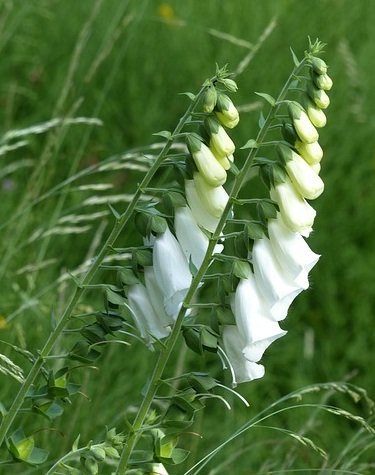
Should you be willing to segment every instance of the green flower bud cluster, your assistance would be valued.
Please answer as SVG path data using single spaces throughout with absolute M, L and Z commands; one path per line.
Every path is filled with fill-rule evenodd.
M 323 151 L 318 141 L 319 137 L 318 129 L 325 126 L 327 121 L 323 110 L 329 106 L 329 99 L 326 92 L 332 88 L 332 81 L 327 72 L 327 65 L 323 60 L 317 57 L 311 57 L 309 61 L 310 75 L 301 104 L 295 101 L 288 102 L 288 112 L 292 123 L 284 123 L 282 131 L 285 139 L 289 145 L 278 145 L 278 151 L 280 160 L 284 167 L 287 176 L 279 183 L 275 183 L 271 191 L 271 196 L 278 204 L 285 224 L 292 230 L 306 236 L 311 232 L 316 212 L 306 201 L 317 198 L 324 191 L 324 184 L 319 175 Z
M 234 160 L 235 145 L 227 133 L 226 128 L 232 129 L 239 123 L 239 114 L 231 99 L 220 89 L 223 88 L 230 92 L 234 92 L 238 89 L 235 81 L 226 77 L 219 77 L 216 81 L 209 84 L 204 95 L 202 108 L 206 115 L 203 123 L 205 139 L 195 134 L 189 135 L 187 139 L 188 148 L 197 170 L 193 173 L 193 180 L 187 180 L 185 189 L 189 205 L 198 224 L 209 231 L 213 232 L 223 212 L 228 200 L 228 196 L 223 186 L 227 178 L 227 172 Z

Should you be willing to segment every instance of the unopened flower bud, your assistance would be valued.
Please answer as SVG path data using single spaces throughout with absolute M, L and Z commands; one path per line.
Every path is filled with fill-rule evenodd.
M 230 98 L 226 94 L 219 93 L 218 96 L 215 111 L 217 117 L 223 126 L 230 128 L 235 127 L 239 121 L 239 115 L 237 110 Z
M 314 126 L 320 128 L 325 126 L 327 121 L 326 116 L 322 110 L 321 108 L 317 107 L 317 105 L 307 96 L 305 96 L 303 104 L 305 109 L 307 113 L 310 120 Z
M 323 156 L 323 151 L 319 143 L 315 142 L 308 144 L 300 141 L 296 141 L 294 146 L 298 152 L 301 157 L 310 165 L 316 164 L 320 162 Z
M 229 170 L 231 166 L 231 162 L 233 162 L 233 155 L 228 156 L 217 156 L 215 150 L 212 150 L 217 160 L 220 164 L 225 170 Z
M 292 150 L 284 145 L 279 145 L 278 152 L 281 155 L 285 162 L 285 168 L 289 177 L 299 194 L 307 199 L 316 199 L 324 191 L 324 184 L 321 179 L 305 160 Z
M 321 89 L 317 89 L 314 85 L 310 84 L 309 83 L 308 89 L 308 93 L 311 98 L 318 107 L 322 109 L 326 109 L 329 106 L 330 102 L 329 98 L 325 91 Z
M 317 57 L 313 57 L 311 60 L 311 63 L 313 71 L 320 75 L 328 73 L 327 72 L 327 68 L 328 70 L 327 64 L 322 59 Z
M 288 108 L 289 114 L 291 118 L 295 129 L 301 141 L 308 143 L 312 143 L 318 141 L 319 135 L 317 131 L 304 110 L 298 103 L 294 102 L 288 103 Z
M 313 74 L 313 80 L 316 86 L 320 89 L 327 91 L 331 90 L 333 83 L 332 79 L 328 76 L 328 74 L 317 75 Z
M 228 195 L 225 190 L 222 186 L 210 186 L 201 175 L 200 173 L 194 173 L 194 181 L 197 192 L 200 199 L 202 203 L 209 213 L 215 217 L 220 218 L 228 201 Z
M 189 135 L 187 139 L 188 147 L 198 169 L 205 181 L 212 186 L 219 186 L 225 183 L 227 177 L 225 169 L 219 163 L 209 148 L 195 136 Z
M 235 81 L 231 79 L 227 78 L 223 79 L 220 79 L 219 81 L 228 91 L 232 92 L 236 92 L 238 89 L 238 87 Z
M 216 119 L 209 117 L 205 120 L 205 125 L 208 132 L 210 136 L 210 147 L 214 154 L 216 158 L 225 156 L 232 155 L 235 150 L 235 146 L 233 142 L 225 130 Z
M 214 109 L 216 105 L 217 97 L 217 92 L 215 87 L 211 84 L 206 90 L 204 95 L 203 102 L 203 111 L 209 113 L 211 113 Z
M 310 165 L 310 166 L 314 171 L 315 173 L 319 175 L 321 168 L 321 164 L 319 163 L 314 164 Z

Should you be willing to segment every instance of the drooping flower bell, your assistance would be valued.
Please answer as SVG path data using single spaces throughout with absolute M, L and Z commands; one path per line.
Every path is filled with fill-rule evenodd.
M 231 100 L 228 96 L 222 93 L 218 93 L 217 101 L 215 109 L 215 113 L 221 124 L 228 128 L 234 128 L 238 124 L 239 120 L 239 115 L 238 111 Z
M 155 241 L 153 249 L 153 265 L 155 273 L 158 277 L 160 286 L 164 295 L 164 305 L 167 315 L 173 318 L 176 318 L 188 290 L 191 284 L 192 278 L 186 258 L 177 240 L 168 228 L 165 232 L 158 235 Z
M 220 218 L 221 217 L 217 217 L 210 213 L 202 203 L 200 196 L 198 194 L 194 180 L 185 180 L 185 190 L 186 198 L 193 216 L 198 225 L 204 229 L 212 233 L 214 232 L 219 222 Z
M 233 155 L 235 150 L 235 146 L 233 142 L 225 130 L 220 124 L 217 120 L 212 117 L 208 117 L 205 121 L 205 126 L 209 135 L 210 139 L 210 148 L 216 158 L 221 157 L 227 157 Z
M 245 345 L 244 339 L 238 329 L 235 325 L 225 325 L 222 330 L 222 334 L 224 350 L 228 358 L 231 369 L 234 387 L 238 383 L 250 381 L 264 377 L 265 369 L 263 365 L 247 360 L 242 353 L 242 349 Z
M 229 197 L 225 189 L 221 186 L 212 186 L 207 183 L 203 176 L 199 173 L 194 173 L 194 181 L 197 192 L 202 204 L 206 209 L 209 213 L 217 218 L 220 218 L 227 204 Z
M 307 114 L 304 110 L 301 105 L 296 102 L 288 102 L 288 111 L 292 121 L 293 125 L 298 136 L 302 142 L 308 143 L 312 143 L 317 141 L 319 137 L 317 130 L 311 122 Z
M 243 338 L 245 346 L 242 349 L 243 354 L 246 359 L 250 361 L 257 362 L 261 359 L 264 352 L 272 342 L 286 334 L 287 332 L 281 329 L 270 313 L 270 307 L 269 303 L 261 293 L 258 288 L 252 273 L 245 279 L 241 279 L 236 289 L 232 305 L 233 312 L 235 316 L 237 327 Z

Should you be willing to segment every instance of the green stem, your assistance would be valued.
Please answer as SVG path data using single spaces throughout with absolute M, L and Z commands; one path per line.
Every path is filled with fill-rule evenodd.
M 54 346 L 70 320 L 75 307 L 83 294 L 95 275 L 108 252 L 112 250 L 115 242 L 118 237 L 131 217 L 145 188 L 147 188 L 151 180 L 167 155 L 176 135 L 181 131 L 201 97 L 207 86 L 204 85 L 191 103 L 163 148 L 152 166 L 144 177 L 133 197 L 126 210 L 117 220 L 110 234 L 81 283 L 74 291 L 70 301 L 53 332 L 51 333 L 42 349 L 39 353 L 28 375 L 15 398 L 9 410 L 2 420 L 0 427 L 0 446 L 1 446 L 16 416 L 24 401 L 26 395 Z
M 87 446 L 73 451 L 71 451 L 64 456 L 60 459 L 50 468 L 46 474 L 47 475 L 53 475 L 55 470 L 56 469 L 63 463 L 65 463 L 70 460 L 75 460 L 79 457 L 78 456 L 86 452 L 90 448 Z
M 232 206 L 232 202 L 236 199 L 245 181 L 253 160 L 257 152 L 257 148 L 252 148 L 247 157 L 244 166 L 236 177 L 226 206 L 217 227 L 210 240 L 205 257 L 197 273 L 193 279 L 192 283 L 179 312 L 174 326 L 172 332 L 167 341 L 164 348 L 160 353 L 148 386 L 147 390 L 132 426 L 132 431 L 123 450 L 116 473 L 116 475 L 125 475 L 132 452 L 141 434 L 142 428 L 160 383 L 164 370 L 179 336 L 186 310 L 190 305 L 193 298 L 209 266 L 215 247 L 225 225 Z M 305 66 L 305 58 L 296 66 L 286 82 L 277 99 L 275 105 L 271 108 L 263 125 L 259 131 L 255 141 L 258 143 L 262 143 L 279 108 L 289 89 L 289 86 L 294 79 L 294 76 Z

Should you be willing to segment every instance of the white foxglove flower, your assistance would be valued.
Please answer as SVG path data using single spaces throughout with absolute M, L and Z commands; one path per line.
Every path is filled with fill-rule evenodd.
M 153 463 L 152 466 L 151 472 L 147 472 L 146 475 L 169 475 L 166 469 L 162 463 Z
M 148 293 L 145 286 L 141 282 L 128 287 L 128 305 L 131 310 L 134 321 L 141 335 L 141 337 L 151 344 L 152 340 L 151 336 L 160 339 L 169 335 L 170 330 L 157 312 L 156 313 L 153 307 Z
M 311 60 L 311 65 L 314 72 L 320 75 L 326 74 L 327 72 L 328 67 L 324 60 L 321 60 L 323 59 L 317 57 L 313 57 Z
M 319 174 L 321 170 L 321 164 L 319 163 L 314 164 L 310 165 L 312 169 L 313 169 L 315 173 L 319 175 Z
M 185 180 L 185 188 L 186 198 L 194 218 L 198 225 L 212 233 L 214 232 L 219 222 L 220 218 L 212 215 L 206 208 L 202 203 L 201 199 L 198 194 L 195 184 L 193 180 Z
M 227 95 L 223 94 L 218 94 L 218 96 L 215 111 L 216 117 L 220 120 L 221 124 L 228 128 L 234 128 L 238 124 L 239 120 L 239 115 L 238 111 L 231 100 Z
M 308 144 L 297 140 L 294 145 L 294 146 L 300 155 L 309 165 L 313 165 L 319 163 L 322 159 L 323 155 L 323 151 L 319 143 L 315 142 Z
M 177 239 L 188 262 L 191 260 L 194 265 L 197 269 L 201 266 L 209 244 L 209 240 L 205 233 L 200 229 L 189 207 L 178 207 L 175 212 L 175 230 Z M 221 253 L 223 249 L 223 244 L 217 244 L 214 249 L 214 253 Z
M 210 147 L 216 157 L 222 157 L 234 154 L 235 146 L 233 142 L 225 130 L 216 119 L 211 118 L 213 117 L 208 117 L 205 121 L 205 126 L 210 136 Z
M 325 109 L 329 106 L 330 102 L 329 98 L 327 94 L 324 90 L 320 89 L 318 89 L 311 84 L 310 84 L 308 88 L 308 93 L 311 98 L 316 105 L 321 109 Z
M 261 359 L 264 352 L 271 343 L 284 335 L 288 332 L 282 330 L 277 322 L 275 322 L 270 313 L 268 303 L 260 292 L 255 281 L 254 275 L 251 273 L 247 279 L 240 280 L 236 290 L 232 307 L 238 329 L 243 338 L 245 345 L 242 349 L 243 354 L 246 359 L 250 361 L 257 362 Z
M 291 118 L 296 132 L 301 141 L 307 143 L 312 143 L 317 141 L 319 137 L 317 130 L 311 122 L 307 114 L 299 104 L 295 102 L 288 103 L 288 108 L 289 114 Z
M 169 229 L 168 227 L 165 232 L 157 236 L 154 244 L 153 253 L 153 263 L 154 271 L 164 295 L 164 305 L 166 312 L 169 317 L 176 318 L 188 290 L 191 284 L 192 278 L 185 256 L 178 242 Z
M 247 360 L 242 353 L 242 349 L 245 345 L 243 338 L 235 325 L 228 325 L 223 327 L 223 338 L 224 350 L 230 363 L 233 377 L 233 384 L 250 381 L 261 378 L 265 375 L 265 370 L 264 366 Z
M 315 199 L 321 195 L 324 190 L 324 184 L 322 180 L 319 176 L 302 157 L 290 149 L 290 159 L 286 159 L 285 168 L 291 181 L 297 190 L 304 198 L 311 199 Z
M 216 218 L 220 218 L 227 204 L 229 197 L 225 189 L 221 186 L 210 186 L 206 181 L 201 175 L 200 173 L 194 173 L 194 181 L 197 193 L 203 205 L 209 213 L 216 217 Z
M 277 202 L 280 209 L 280 213 L 284 222 L 289 229 L 293 231 L 298 232 L 307 238 L 312 230 L 312 228 L 316 214 L 316 212 L 296 190 L 288 178 L 286 178 L 284 182 L 276 184 L 274 188 L 271 188 L 270 193 L 271 199 Z
M 320 74 L 322 75 L 317 75 L 314 77 L 314 81 L 316 85 L 318 88 L 323 90 L 328 91 L 332 88 L 333 84 L 333 83 L 332 79 L 327 75 L 329 74 Z
M 164 306 L 164 295 L 162 290 L 159 284 L 159 280 L 155 273 L 153 266 L 146 266 L 144 269 L 145 286 L 150 299 L 151 304 L 154 310 L 165 327 L 174 324 L 174 319 L 167 315 Z
M 190 152 L 199 171 L 206 182 L 212 186 L 219 186 L 225 183 L 227 176 L 225 169 L 222 166 L 217 160 L 209 148 L 202 142 L 194 136 L 188 136 L 187 141 Z
M 272 248 L 275 256 L 283 271 L 291 280 L 304 289 L 307 289 L 309 285 L 308 278 L 308 274 L 313 267 L 319 261 L 320 255 L 314 253 L 300 234 L 292 231 L 285 226 L 279 213 L 276 219 L 270 219 L 268 222 L 268 231 Z
M 268 238 L 264 237 L 254 242 L 252 257 L 254 269 L 255 280 L 260 291 L 263 295 L 269 306 L 271 316 L 277 321 L 284 319 L 287 315 L 289 307 L 297 295 L 304 289 L 299 285 L 288 277 L 277 260 L 270 242 Z

